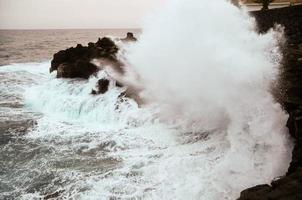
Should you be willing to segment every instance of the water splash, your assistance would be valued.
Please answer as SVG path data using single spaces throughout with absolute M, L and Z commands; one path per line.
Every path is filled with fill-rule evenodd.
M 96 97 L 90 94 L 98 79 L 107 76 L 102 72 L 88 80 L 79 80 L 57 79 L 48 73 L 49 64 L 42 64 L 43 70 L 36 66 L 20 65 L 13 67 L 1 68 L 5 73 L 10 70 L 28 75 L 33 83 L 31 87 L 26 84 L 21 92 L 25 99 L 25 109 L 41 113 L 34 128 L 22 138 L 22 143 L 10 144 L 2 150 L 11 154 L 18 146 L 22 146 L 19 157 L 23 160 L 12 160 L 20 170 L 13 171 L 21 174 L 12 181 L 7 177 L 7 183 L 13 185 L 22 199 L 33 199 L 41 197 L 46 193 L 64 190 L 61 198 L 86 199 L 204 199 L 209 200 L 236 199 L 243 189 L 258 184 L 268 183 L 274 178 L 284 173 L 288 167 L 291 149 L 285 124 L 287 116 L 269 93 L 270 86 L 277 76 L 280 57 L 276 39 L 277 33 L 273 31 L 264 35 L 258 35 L 254 30 L 254 21 L 248 15 L 222 0 L 203 1 L 183 0 L 173 0 L 146 21 L 143 34 L 137 44 L 127 50 L 129 62 L 133 65 L 135 73 L 132 77 L 139 77 L 140 81 L 132 84 L 143 84 L 143 97 L 149 101 L 140 108 L 131 98 L 119 103 L 118 97 L 124 90 L 111 84 L 108 92 Z M 27 177 L 25 185 L 23 177 Z

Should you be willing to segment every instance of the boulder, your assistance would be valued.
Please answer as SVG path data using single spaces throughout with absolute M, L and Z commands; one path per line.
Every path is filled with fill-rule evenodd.
M 95 43 L 89 43 L 87 47 L 80 44 L 79 43 L 76 47 L 72 47 L 65 50 L 60 51 L 54 55 L 51 64 L 50 73 L 57 70 L 57 78 L 83 78 L 88 79 L 92 75 L 96 73 L 100 69 L 96 66 L 90 62 L 94 59 L 104 59 L 116 67 L 114 68 L 122 68 L 122 63 L 118 60 L 116 55 L 119 50 L 117 46 L 110 38 L 105 37 L 99 40 Z
M 92 90 L 91 94 L 92 93 L 94 95 L 99 94 L 103 94 L 107 92 L 109 87 L 110 81 L 107 79 L 103 79 L 105 78 L 98 80 L 97 86 L 97 90 Z
M 103 94 L 108 91 L 108 89 L 110 82 L 108 79 L 100 79 L 98 82 L 98 92 L 99 94 Z
M 137 38 L 135 38 L 133 33 L 129 32 L 128 31 L 126 38 L 120 39 L 124 42 L 133 42 L 137 41 Z

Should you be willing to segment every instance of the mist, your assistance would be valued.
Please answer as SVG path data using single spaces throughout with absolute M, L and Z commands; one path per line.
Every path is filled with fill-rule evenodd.
M 272 30 L 260 36 L 256 31 L 255 20 L 244 11 L 223 0 L 204 1 L 182 0 L 169 1 L 168 6 L 157 10 L 145 20 L 142 35 L 138 43 L 129 49 L 129 57 L 130 65 L 134 67 L 144 88 L 141 97 L 145 99 L 147 106 L 154 105 L 160 110 L 161 120 L 178 126 L 189 132 L 199 132 L 200 134 L 223 135 L 223 141 L 229 142 L 229 149 L 220 164 L 211 171 L 211 180 L 223 187 L 229 186 L 235 195 L 231 199 L 236 199 L 236 193 L 247 187 L 262 183 L 269 183 L 273 178 L 285 173 L 288 166 L 291 148 L 285 136 L 287 132 L 285 128 L 287 117 L 281 107 L 274 99 L 270 92 L 271 87 L 278 77 L 281 56 L 278 44 L 282 39 L 282 30 Z M 220 194 L 209 192 L 200 193 L 202 199 L 221 199 Z M 203 191 L 210 191 L 209 186 L 205 181 Z

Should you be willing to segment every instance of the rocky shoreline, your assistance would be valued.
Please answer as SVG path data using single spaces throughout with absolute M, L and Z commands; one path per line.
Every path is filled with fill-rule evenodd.
M 99 71 L 106 70 L 106 74 L 108 75 L 108 78 L 99 79 L 95 87 L 91 91 L 91 95 L 97 95 L 106 93 L 108 89 L 111 82 L 114 82 L 114 86 L 121 87 L 127 86 L 126 90 L 121 97 L 127 97 L 135 99 L 137 102 L 141 102 L 138 96 L 133 87 L 123 82 L 122 77 L 125 71 L 125 66 L 122 60 L 118 55 L 120 52 L 120 48 L 117 43 L 119 42 L 124 44 L 133 42 L 137 41 L 133 33 L 129 32 L 125 38 L 114 39 L 107 37 L 99 38 L 97 42 L 89 42 L 87 46 L 83 46 L 82 44 L 77 44 L 77 46 L 62 50 L 54 54 L 53 58 L 51 62 L 50 73 L 56 70 L 56 78 L 76 78 L 87 79 L 92 76 L 96 76 Z
M 302 200 L 302 5 L 264 11 L 255 11 L 250 14 L 255 17 L 258 27 L 258 31 L 262 33 L 266 32 L 277 24 L 281 24 L 284 28 L 286 41 L 283 45 L 282 49 L 284 57 L 277 98 L 289 114 L 289 118 L 287 124 L 290 134 L 294 140 L 294 147 L 291 164 L 286 175 L 272 182 L 271 185 L 260 185 L 244 190 L 238 200 Z M 87 47 L 79 44 L 74 48 L 63 50 L 55 54 L 51 64 L 50 72 L 57 71 L 57 78 L 82 78 L 87 79 L 91 76 L 95 75 L 98 71 L 102 70 L 104 65 L 108 65 L 117 73 L 121 75 L 124 73 L 124 64 L 118 57 L 119 48 L 112 39 L 105 37 L 94 43 L 89 43 Z M 108 89 L 111 79 L 101 79 L 97 81 L 96 89 L 92 89 L 91 94 L 94 95 L 104 94 Z M 132 33 L 128 33 L 126 38 L 120 39 L 121 42 L 133 42 L 137 40 Z M 124 84 L 118 80 L 114 80 L 116 86 L 123 87 Z M 97 58 L 97 64 L 91 61 Z M 132 97 L 126 91 L 124 95 Z
M 302 6 L 294 6 L 290 7 L 282 8 L 265 11 L 259 11 L 251 12 L 251 15 L 255 17 L 258 27 L 258 31 L 262 33 L 267 31 L 277 24 L 283 25 L 286 41 L 282 49 L 284 57 L 283 60 L 283 67 L 281 71 L 279 94 L 278 99 L 288 113 L 289 117 L 287 124 L 290 134 L 294 140 L 294 148 L 292 154 L 292 159 L 290 166 L 286 175 L 272 182 L 271 185 L 260 185 L 244 190 L 238 200 L 302 200 Z

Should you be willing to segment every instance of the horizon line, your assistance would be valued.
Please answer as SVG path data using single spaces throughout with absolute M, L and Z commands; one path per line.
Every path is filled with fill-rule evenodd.
M 139 27 L 133 28 L 135 27 L 130 27 L 128 28 L 0 28 L 1 31 L 5 30 L 3 31 L 9 30 L 7 31 L 14 30 L 26 31 L 29 30 L 140 30 L 143 28 L 137 28 Z

